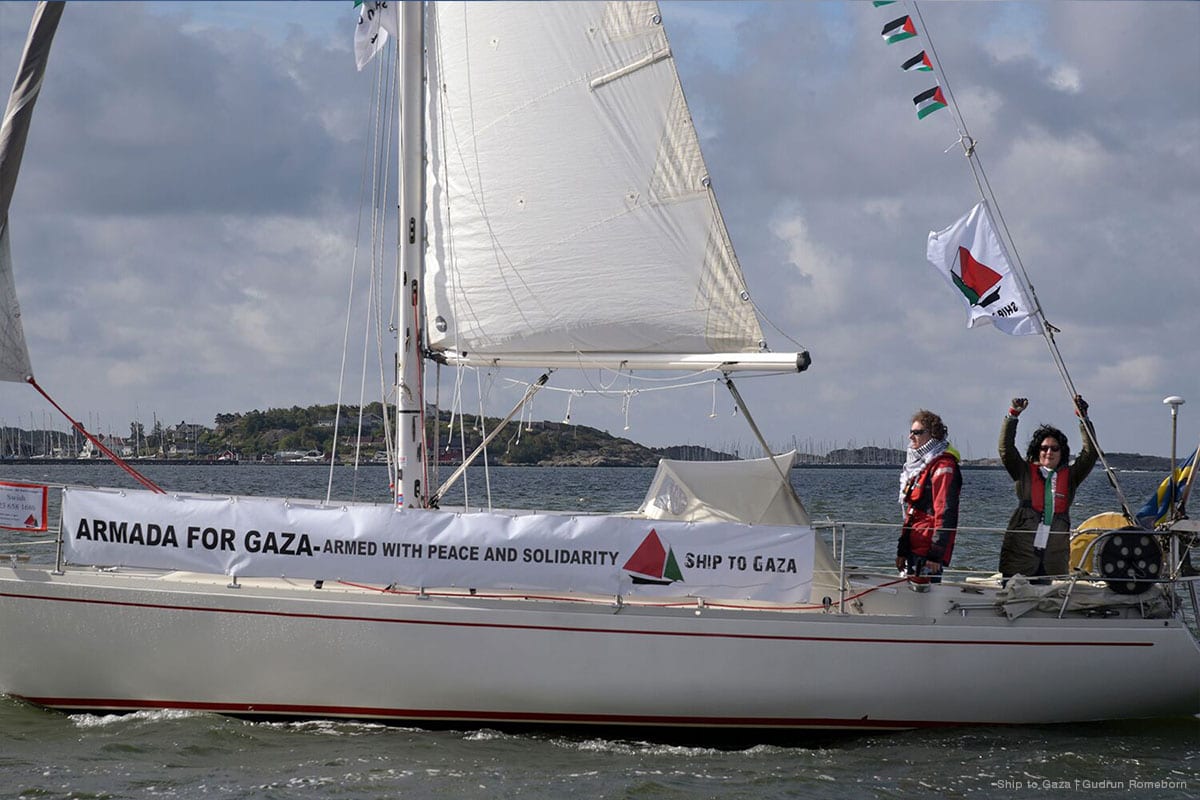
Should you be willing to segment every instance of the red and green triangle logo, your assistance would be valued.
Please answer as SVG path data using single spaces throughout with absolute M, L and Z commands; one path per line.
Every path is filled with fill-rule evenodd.
M 959 267 L 961 275 L 951 270 L 951 275 L 955 284 L 972 305 L 988 305 L 999 298 L 999 285 L 1003 277 L 991 268 L 975 259 L 967 249 L 959 246 Z
M 668 585 L 676 581 L 683 582 L 683 576 L 672 550 L 664 546 L 653 528 L 627 561 L 623 568 L 630 576 L 635 584 Z

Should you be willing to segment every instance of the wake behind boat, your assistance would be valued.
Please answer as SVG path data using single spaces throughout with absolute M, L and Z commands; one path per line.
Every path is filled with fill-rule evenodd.
M 393 503 L 378 505 L 124 490 L 65 487 L 56 563 L 0 566 L 0 691 L 50 708 L 93 711 L 180 708 L 257 716 L 349 717 L 416 723 L 597 725 L 721 730 L 894 729 L 942 725 L 1040 723 L 1178 716 L 1200 711 L 1200 649 L 1182 617 L 1177 539 L 1190 530 L 1105 532 L 1094 544 L 1097 570 L 1045 584 L 952 578 L 916 592 L 892 571 L 854 566 L 845 557 L 846 526 L 815 526 L 788 480 L 794 453 L 741 462 L 662 462 L 640 507 L 625 514 L 597 515 L 439 507 L 457 472 L 435 489 L 424 390 L 428 366 L 547 368 L 525 399 L 549 381 L 549 370 L 604 366 L 619 371 L 705 371 L 725 382 L 745 411 L 732 377 L 739 372 L 803 372 L 809 354 L 770 352 L 717 205 L 655 3 L 377 4 L 364 12 L 361 61 L 399 33 L 398 81 L 403 115 L 403 172 Z M 40 4 L 10 108 L 31 109 L 61 4 Z M 6 377 L 22 381 L 31 372 L 17 315 L 8 320 Z M 1162 572 L 1106 572 L 1109 542 L 1162 564 Z M 44 487 L 10 487 L 39 525 L 46 521 Z M 937 701 L 904 687 L 937 666 Z M 584 268 L 607 276 L 593 287 L 576 280 Z M 15 184 L 16 162 L 0 154 Z M 10 287 L 12 264 L 0 258 Z

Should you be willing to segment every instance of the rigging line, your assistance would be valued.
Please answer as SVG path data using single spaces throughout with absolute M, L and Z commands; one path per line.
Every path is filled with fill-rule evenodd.
M 381 231 L 384 205 L 388 182 L 387 174 L 391 137 L 391 79 L 394 73 L 390 59 L 390 49 L 377 63 L 375 99 L 375 120 L 372 126 L 373 145 L 368 149 L 375 155 L 372 164 L 370 289 L 367 322 L 364 332 L 364 356 L 368 352 L 371 327 L 375 327 L 376 360 L 378 364 L 385 454 L 389 465 L 395 463 L 394 444 L 392 437 L 392 421 L 388 413 L 388 383 L 384 368 L 384 343 L 387 338 L 384 334 L 387 324 L 382 303 L 385 295 L 383 283 L 384 237 Z M 394 306 L 390 315 L 395 315 Z
M 1196 460 L 1200 455 L 1193 457 L 1193 463 L 1187 478 L 1182 487 L 1177 491 L 1177 504 L 1174 512 L 1172 521 L 1180 519 L 1186 519 L 1186 504 L 1189 498 L 1197 472 L 1200 471 L 1200 465 Z M 1198 443 L 1196 453 L 1200 454 L 1200 443 Z M 1176 487 L 1180 486 L 1177 478 L 1175 482 Z
M 364 213 L 364 209 L 367 204 L 367 194 L 368 175 L 371 170 L 371 148 L 364 148 L 360 175 L 359 206 L 357 215 L 348 286 L 346 311 L 334 422 L 332 447 L 325 500 L 328 504 L 331 500 L 338 439 L 343 405 L 345 376 L 348 357 L 348 348 L 351 318 L 353 310 L 356 278 Z M 367 125 L 370 126 L 370 119 L 378 107 L 378 102 L 368 103 L 367 116 Z M 359 442 L 361 442 L 362 399 L 360 390 L 359 417 Z M 354 464 L 358 462 L 358 449 L 356 445 Z
M 412 336 L 416 343 L 416 350 L 419 359 L 416 373 L 417 387 L 417 397 L 421 399 L 418 415 L 420 428 L 420 454 L 419 459 L 425 496 L 428 497 L 430 463 L 428 441 L 425 395 L 425 364 L 424 353 L 428 351 L 424 339 L 424 329 L 421 308 L 420 294 L 423 283 L 423 278 L 414 280 L 403 288 L 411 294 L 412 316 Z M 423 507 L 428 507 L 428 502 L 422 502 Z
M 362 437 L 366 406 L 366 391 L 368 367 L 368 355 L 370 350 L 373 315 L 372 308 L 377 301 L 373 276 L 372 280 L 368 281 L 368 296 L 365 304 L 367 312 L 363 328 L 362 353 L 360 371 L 358 427 L 355 445 L 353 497 L 357 498 L 357 472 L 361 459 Z M 385 401 L 381 406 L 383 419 L 387 418 L 387 409 Z
M 386 218 L 389 205 L 387 197 L 390 177 L 394 109 L 394 66 L 392 48 L 389 47 L 378 61 L 378 69 L 375 92 L 375 121 L 371 128 L 371 150 L 374 155 L 372 179 L 372 228 L 371 232 L 373 275 L 382 275 L 382 265 L 386 258 Z M 397 312 L 393 299 L 393 306 L 390 312 L 390 320 L 394 320 Z M 394 324 L 388 323 L 394 329 Z
M 647 382 L 663 382 L 675 380 L 675 377 L 671 378 L 656 379 L 645 376 L 637 376 L 631 371 L 626 371 L 599 365 L 596 369 L 599 374 L 610 373 L 614 376 L 612 382 L 605 386 L 603 379 L 597 380 L 601 389 L 591 389 L 599 394 L 610 394 L 608 389 L 615 384 L 623 375 L 629 379 Z M 589 386 L 595 387 L 596 385 L 588 376 L 588 371 L 593 365 L 587 362 L 582 351 L 576 350 L 575 353 L 579 363 L 577 368 Z M 718 371 L 714 368 L 707 368 L 691 372 L 686 375 L 677 377 L 684 378 L 704 374 L 708 372 Z M 553 391 L 556 387 L 550 387 Z
M 526 405 L 548 379 L 553 369 L 543 374 L 534 385 L 529 388 L 515 406 L 480 443 L 469 457 L 465 457 L 460 465 L 430 497 L 429 503 L 430 507 L 435 507 L 448 489 L 463 475 L 474 460 L 487 451 L 487 447 L 519 411 L 523 414 Z M 518 437 L 520 427 L 518 424 Z
M 465 413 L 460 407 L 459 422 L 459 448 L 460 455 L 466 452 L 466 424 Z M 469 476 L 465 475 L 463 479 L 463 502 L 464 508 L 469 508 Z M 457 395 L 457 402 L 461 403 L 461 379 L 456 389 Z M 451 429 L 448 441 L 447 451 L 449 451 L 449 443 L 453 434 L 453 429 Z M 463 370 L 456 370 L 457 375 L 465 377 Z
M 440 435 L 441 415 L 442 365 L 435 361 L 434 366 L 435 377 L 434 382 L 435 389 L 433 406 L 434 410 L 433 417 L 433 451 L 425 450 L 433 456 L 429 460 L 432 480 L 435 484 L 440 478 Z
M 450 435 L 447 440 L 447 452 L 452 441 L 453 427 L 457 416 L 461 429 L 465 429 L 465 419 L 463 385 L 467 368 L 454 369 L 455 383 L 451 403 Z
M 758 320 L 765 322 L 781 336 L 797 348 L 804 351 L 804 346 L 797 341 L 772 320 L 758 304 L 750 290 L 727 228 L 716 195 L 710 180 L 706 179 L 705 184 L 710 205 L 723 233 L 722 240 L 722 246 L 734 265 L 737 272 L 737 277 L 741 285 L 740 289 L 745 295 Z M 765 340 L 759 343 L 765 348 Z
M 734 400 L 736 407 L 740 409 L 765 455 L 773 463 L 780 478 L 784 485 L 790 488 L 790 480 L 776 460 L 775 454 L 771 449 L 739 392 L 731 378 L 726 374 L 724 381 Z
M 479 401 L 479 423 L 481 436 L 486 436 L 486 418 L 484 414 L 484 392 L 479 370 L 476 370 L 477 388 L 477 397 Z M 485 493 L 488 511 L 492 511 L 492 490 L 490 482 L 490 475 L 489 452 L 485 449 L 482 455 L 484 463 Z M 490 395 L 491 388 L 489 385 L 488 394 Z M 489 375 L 489 384 L 491 380 Z
M 359 398 L 353 464 L 354 469 L 351 495 L 352 499 L 357 499 L 358 479 L 358 470 L 361 464 L 363 431 L 366 411 L 366 393 L 370 328 L 369 312 L 364 325 L 364 331 L 360 372 Z M 335 430 L 334 451 L 336 457 L 337 436 Z M 368 310 L 372 298 L 369 294 L 367 302 Z
M 751 294 L 750 302 L 759 318 L 799 350 L 806 351 L 807 349 L 804 345 L 791 336 L 770 318 L 757 303 Z
M 376 357 L 378 366 L 385 447 L 390 476 L 394 474 L 394 467 L 398 458 L 392 418 L 388 412 L 388 401 L 395 393 L 394 383 L 389 381 L 386 374 L 385 344 L 391 342 L 385 331 L 396 329 L 395 320 L 397 313 L 395 294 L 384 291 L 384 236 L 380 231 L 385 212 L 393 128 L 393 96 L 392 82 L 395 72 L 390 48 L 379 61 L 380 78 L 377 82 L 378 106 L 379 110 L 374 128 L 374 162 L 372 202 L 372 256 L 371 269 L 374 304 L 368 317 L 368 330 L 372 321 L 375 328 Z M 384 300 L 390 293 L 392 305 L 386 316 L 383 305 Z
M 165 490 L 160 487 L 147 477 L 143 475 L 113 452 L 98 439 L 86 430 L 84 426 L 69 415 L 36 381 L 32 375 L 28 375 L 24 380 L 35 389 L 69 421 L 72 426 L 108 458 L 130 475 L 144 487 L 156 493 L 165 494 Z
M 398 185 L 402 179 L 401 168 L 398 156 L 400 139 L 402 135 L 400 124 L 401 103 L 397 72 L 393 63 L 385 72 L 384 97 L 386 101 L 385 112 L 383 116 L 383 140 L 377 152 L 383 164 L 383 172 L 378 202 L 379 213 L 382 221 L 391 205 L 388 198 L 392 173 L 392 155 L 396 155 L 396 176 Z M 398 292 L 389 292 L 391 300 L 388 329 L 394 331 L 398 330 L 400 313 Z M 384 260 L 385 246 L 384 234 L 380 234 L 379 249 L 381 264 Z M 397 42 L 390 57 L 398 60 L 401 56 Z M 398 261 L 400 245 L 399 238 L 401 234 L 398 230 L 395 256 Z M 385 273 L 381 266 L 380 277 L 381 284 Z M 388 226 L 383 225 L 381 229 L 386 231 Z M 398 207 L 398 201 L 394 204 Z
M 591 395 L 598 396 L 618 396 L 627 394 L 631 392 L 644 393 L 667 391 L 689 388 L 697 386 L 708 386 L 717 383 L 719 379 L 718 378 L 662 386 L 646 387 L 607 390 L 583 389 L 568 387 L 557 387 L 549 386 L 543 387 L 543 391 L 554 392 L 561 392 L 576 396 L 583 397 Z M 521 386 L 530 386 L 531 382 L 515 378 L 506 378 L 505 382 Z
M 580 396 L 591 395 L 606 397 L 617 396 L 625 393 L 629 389 L 590 388 L 586 389 L 546 386 L 542 391 L 557 392 L 571 392 Z M 649 392 L 666 391 L 708 385 L 721 382 L 723 377 L 714 377 L 710 379 L 695 380 L 663 386 L 638 387 L 637 392 Z M 738 379 L 744 381 L 793 375 L 792 371 L 782 370 L 762 373 L 742 373 Z M 514 378 L 504 378 L 505 382 L 523 386 L 528 386 L 529 382 Z M 702 375 L 711 371 L 725 375 L 718 367 L 710 370 L 704 370 L 690 375 Z M 652 380 L 634 374 L 633 378 L 637 380 Z M 625 373 L 617 373 L 619 377 Z
M 598 368 L 598 372 L 614 372 L 613 381 L 606 386 L 601 382 L 594 382 L 588 375 L 588 368 L 581 364 L 579 370 L 589 389 L 570 389 L 581 394 L 588 394 L 603 398 L 618 396 L 625 390 L 612 390 L 611 388 L 623 374 L 633 379 L 646 382 L 663 382 L 703 375 L 711 372 L 723 375 L 718 366 L 696 371 L 677 378 L 661 379 L 654 379 L 630 373 L 628 374 L 605 367 Z M 738 378 L 743 381 L 794 375 L 791 370 L 773 370 L 760 373 L 743 373 Z M 719 376 L 714 378 L 657 388 L 651 387 L 640 388 L 639 391 L 655 391 L 706 385 L 711 382 L 721 381 Z M 559 387 L 545 387 L 545 391 L 569 391 Z M 518 379 L 506 378 L 506 381 L 522 384 Z
M 970 135 L 965 119 L 957 102 L 937 53 L 930 31 L 924 20 L 916 0 L 912 0 L 912 6 L 926 39 L 932 60 L 956 120 L 962 146 L 983 201 L 995 213 L 1002 240 L 1016 265 L 1018 281 L 1022 290 L 1027 293 L 1042 327 L 1042 334 L 1054 363 L 1073 402 L 1078 393 L 1054 337 L 1055 327 L 1048 322 L 1042 306 L 1020 256 L 983 166 L 976 143 Z M 1109 463 L 1091 424 L 1083 424 L 1083 429 L 1093 445 L 1124 512 L 1131 522 L 1135 519 L 1115 472 Z
M 680 375 L 667 378 L 654 378 L 643 375 L 637 375 L 630 371 L 627 373 L 620 370 L 614 370 L 609 367 L 604 366 L 600 366 L 596 368 L 601 372 L 611 372 L 618 377 L 625 375 L 631 380 L 636 380 L 648 383 L 653 383 L 658 382 L 662 383 L 685 379 L 709 373 L 718 373 L 721 371 L 716 367 L 707 367 L 702 369 L 698 369 L 684 375 Z M 581 365 L 580 370 L 584 368 L 581 356 Z

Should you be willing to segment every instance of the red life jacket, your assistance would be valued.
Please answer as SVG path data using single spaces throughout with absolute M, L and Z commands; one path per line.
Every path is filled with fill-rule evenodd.
M 1067 512 L 1069 507 L 1069 466 L 1062 466 L 1055 471 L 1054 504 L 1053 513 L 1058 514 Z M 1031 494 L 1030 501 L 1033 509 L 1040 514 L 1044 513 L 1045 479 L 1038 464 L 1030 463 Z

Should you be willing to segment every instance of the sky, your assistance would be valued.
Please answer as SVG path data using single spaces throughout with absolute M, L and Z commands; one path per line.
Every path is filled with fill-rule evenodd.
M 1011 337 L 988 326 L 968 330 L 962 301 L 925 260 L 926 236 L 963 216 L 979 199 L 950 108 L 918 121 L 911 98 L 934 84 L 930 73 L 903 73 L 899 64 L 933 43 L 1015 244 L 1076 388 L 1086 397 L 1104 450 L 1169 455 L 1171 422 L 1163 397 L 1180 394 L 1179 450 L 1192 451 L 1200 429 L 1200 3 L 921 3 L 923 37 L 888 46 L 879 30 L 913 8 L 902 3 L 668 2 L 661 11 L 717 195 L 773 350 L 793 349 L 780 330 L 811 352 L 813 364 L 803 375 L 738 381 L 756 421 L 773 447 L 902 446 L 912 412 L 925 407 L 941 414 L 958 449 L 968 458 L 994 457 L 1000 423 L 1013 396 L 1031 398 L 1024 420 L 1064 426 L 1078 450 L 1069 396 L 1042 336 Z M 212 423 L 216 414 L 336 402 L 351 271 L 355 258 L 371 73 L 354 70 L 352 42 L 356 16 L 350 3 L 70 3 L 59 30 L 10 215 L 13 256 L 25 329 L 36 378 L 67 410 L 97 432 L 126 434 L 131 420 Z M 696 443 L 747 452 L 753 437 L 725 391 L 704 386 L 618 398 L 570 398 L 570 419 L 651 445 Z M 0 421 L 7 425 L 67 427 L 41 397 L 22 383 L 0 385 Z M 11 82 L 28 26 L 32 4 L 0 2 L 0 76 Z M 533 402 L 533 418 L 563 419 L 568 395 L 545 393 Z M 487 413 L 506 414 L 518 389 L 496 380 Z M 344 399 L 356 404 L 361 380 L 346 375 Z

